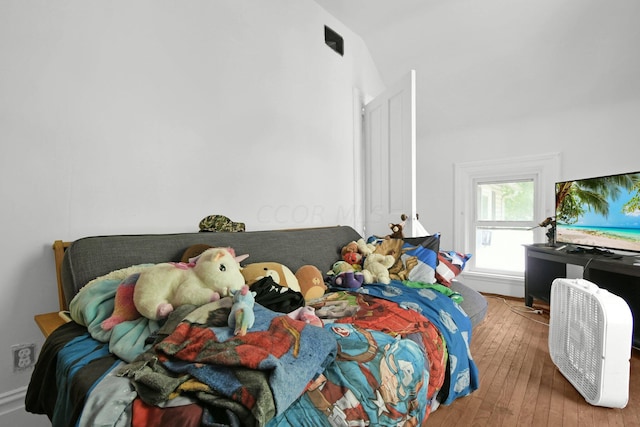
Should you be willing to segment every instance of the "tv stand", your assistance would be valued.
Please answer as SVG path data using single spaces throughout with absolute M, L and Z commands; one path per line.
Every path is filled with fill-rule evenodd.
M 602 249 L 594 247 L 587 247 L 587 248 L 579 246 L 573 247 L 567 247 L 565 250 L 566 253 L 575 254 L 584 254 L 601 255 L 605 257 L 620 259 L 622 258 L 622 255 L 619 255 L 611 251 L 606 249 Z
M 559 248 L 542 244 L 525 245 L 525 305 L 532 307 L 535 298 L 549 303 L 551 285 L 554 279 L 567 277 L 566 268 L 567 264 L 583 266 L 583 278 L 623 298 L 628 304 L 632 312 L 634 320 L 634 326 L 633 347 L 640 347 L 640 265 L 633 265 L 640 261 L 638 257 L 603 253 L 592 253 L 588 250 L 578 252 L 571 250 L 576 247 Z

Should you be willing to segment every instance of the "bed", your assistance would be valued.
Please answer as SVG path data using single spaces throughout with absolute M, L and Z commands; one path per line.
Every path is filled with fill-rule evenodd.
M 463 255 L 439 249 L 439 235 L 401 240 L 400 266 L 412 265 L 408 275 L 396 275 L 387 283 L 375 282 L 352 288 L 340 287 L 330 273 L 334 264 L 342 259 L 341 248 L 362 238 L 352 227 L 338 226 L 320 228 L 229 233 L 197 233 L 97 236 L 78 239 L 59 252 L 58 279 L 61 309 L 69 311 L 73 320 L 57 328 L 44 341 L 24 401 L 28 412 L 47 415 L 55 426 L 90 425 L 137 426 L 153 425 L 210 426 L 287 426 L 424 425 L 432 411 L 478 389 L 479 374 L 469 349 L 473 328 L 484 319 L 487 305 L 483 296 L 453 278 L 465 266 L 458 263 L 454 275 L 438 274 L 438 265 L 452 273 L 451 256 Z M 255 321 L 245 335 L 236 335 L 227 323 L 232 298 L 224 297 L 206 304 L 177 306 L 166 319 L 154 320 L 142 317 L 121 323 L 107 332 L 99 325 L 113 314 L 117 290 L 129 279 L 157 263 L 180 262 L 189 250 L 199 245 L 233 248 L 236 253 L 250 255 L 243 263 L 278 262 L 294 272 L 309 264 L 320 269 L 329 288 L 321 297 L 302 301 L 294 290 L 285 289 L 288 299 L 284 302 L 256 295 Z M 310 306 L 315 317 L 313 323 L 297 315 Z M 368 239 L 373 247 L 384 240 Z

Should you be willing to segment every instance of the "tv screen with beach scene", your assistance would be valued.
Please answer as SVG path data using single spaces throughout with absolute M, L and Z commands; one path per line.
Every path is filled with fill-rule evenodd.
M 640 172 L 626 173 L 556 183 L 555 193 L 556 203 L 556 243 L 633 252 L 640 252 Z

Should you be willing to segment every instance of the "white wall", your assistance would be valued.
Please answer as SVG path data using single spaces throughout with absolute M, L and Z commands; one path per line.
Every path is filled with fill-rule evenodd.
M 433 224 L 426 222 L 433 231 L 442 230 L 444 246 L 452 244 L 453 226 L 453 175 L 452 164 L 456 162 L 511 158 L 541 153 L 561 153 L 561 175 L 558 179 L 576 179 L 622 172 L 640 171 L 640 145 L 637 141 L 640 134 L 640 100 L 631 102 L 621 102 L 617 104 L 589 106 L 537 117 L 530 117 L 485 127 L 448 132 L 429 136 L 428 143 L 430 155 L 447 161 L 440 162 L 427 161 L 421 156 L 422 166 L 418 168 L 422 173 L 422 182 L 433 180 L 436 176 L 447 177 L 439 181 L 442 185 L 424 187 L 427 200 L 422 200 L 423 212 L 428 212 Z M 435 204 L 428 203 L 430 196 L 439 203 Z
M 632 17 L 640 13 L 640 2 L 624 1 L 607 4 L 594 0 L 545 1 L 535 2 L 498 0 L 478 3 L 461 0 L 429 13 L 429 33 L 440 36 L 428 56 L 433 59 L 423 70 L 423 93 L 419 107 L 418 177 L 424 191 L 418 201 L 418 211 L 423 213 L 428 230 L 442 232 L 442 248 L 461 250 L 451 246 L 455 235 L 453 203 L 453 164 L 459 162 L 514 158 L 542 153 L 561 153 L 560 180 L 579 178 L 640 170 L 640 78 L 640 52 L 636 42 L 640 37 L 640 28 Z M 463 276 L 463 281 L 479 290 L 521 297 L 525 294 L 522 281 L 504 284 Z M 449 19 L 457 11 L 458 20 Z M 432 182 L 445 183 L 433 187 Z
M 482 4 L 460 1 L 448 6 L 464 14 L 455 22 L 443 18 L 452 16 L 452 9 L 433 10 L 429 17 L 430 31 L 441 36 L 441 43 L 435 43 L 429 57 L 436 59 L 424 72 L 423 89 L 432 96 L 423 96 L 418 152 L 419 177 L 421 184 L 453 178 L 453 163 L 497 158 L 504 159 L 542 153 L 561 153 L 561 170 L 557 180 L 579 178 L 640 170 L 640 78 L 640 53 L 636 42 L 640 36 L 640 28 L 632 17 L 640 14 L 640 3 L 631 1 L 604 3 L 594 0 L 581 1 L 575 0 L 534 2 L 498 0 Z M 418 200 L 418 212 L 425 212 L 427 228 L 442 232 L 444 249 L 449 248 L 458 230 L 454 229 L 453 195 L 450 187 L 424 185 L 424 198 Z M 473 281 L 472 277 L 464 277 L 465 282 L 479 290 L 517 296 L 524 296 L 523 284 L 513 287 L 496 287 L 494 282 Z
M 640 102 L 640 51 L 637 47 L 640 31 L 636 17 L 640 15 L 640 2 L 629 0 L 606 2 L 595 0 L 542 0 L 534 2 L 526 0 L 435 0 L 421 4 L 404 19 L 391 21 L 367 33 L 364 38 L 386 84 L 391 84 L 412 68 L 417 72 L 418 173 L 419 185 L 418 210 L 427 229 L 442 232 L 445 245 L 452 234 L 452 183 L 454 162 L 512 157 L 549 152 L 561 152 L 563 179 L 639 170 Z
M 607 174 L 640 170 L 640 50 L 637 46 L 640 34 L 637 18 L 640 14 L 640 2 L 631 0 L 604 2 L 597 0 L 536 1 L 520 0 L 434 0 L 423 4 L 404 20 L 393 21 L 363 36 L 386 84 L 390 84 L 412 68 L 417 71 L 417 144 L 418 188 L 417 209 L 422 223 L 429 231 L 442 233 L 442 249 L 463 250 L 453 247 L 453 163 L 460 162 L 515 158 L 530 155 L 559 152 L 561 156 L 561 179 L 575 179 Z
M 574 179 L 640 170 L 640 145 L 637 141 L 640 134 L 640 124 L 637 119 L 640 115 L 640 100 L 610 105 L 590 106 L 538 117 L 533 117 L 493 126 L 434 135 L 429 140 L 436 148 L 433 154 L 443 158 L 452 152 L 445 147 L 465 147 L 456 153 L 453 162 L 512 158 L 540 153 L 561 153 L 561 172 L 557 180 Z M 428 162 L 427 173 L 422 175 L 424 181 L 432 179 L 434 173 L 451 179 L 440 179 L 446 184 L 425 190 L 425 195 L 440 200 L 434 205 L 422 202 L 423 208 L 429 212 L 430 218 L 437 225 L 432 227 L 432 231 L 442 231 L 441 248 L 461 250 L 452 246 L 455 233 L 461 232 L 453 228 L 455 213 L 453 209 L 452 162 L 448 161 L 443 164 Z M 480 291 L 524 298 L 524 280 L 498 280 L 463 274 L 462 281 Z M 485 151 L 470 140 L 491 148 Z M 550 213 L 555 208 L 550 204 Z M 541 237 L 539 241 L 543 242 L 545 238 Z M 439 206 L 433 210 L 431 206 Z
M 3 207 L 0 213 L 1 244 L 0 315 L 2 346 L 0 350 L 0 415 L 19 405 L 31 372 L 13 373 L 10 345 L 35 342 L 39 349 L 44 339 L 33 321 L 33 314 L 58 310 L 51 243 L 56 239 L 70 240 L 95 234 L 197 232 L 199 219 L 216 212 L 246 223 L 248 230 L 344 224 L 355 224 L 354 186 L 349 175 L 354 166 L 353 139 L 353 92 L 369 96 L 382 90 L 381 80 L 363 41 L 310 0 L 198 0 L 186 2 L 140 0 L 88 1 L 3 0 L 0 4 L 0 188 Z M 325 23 L 345 37 L 345 56 L 341 57 L 324 44 Z

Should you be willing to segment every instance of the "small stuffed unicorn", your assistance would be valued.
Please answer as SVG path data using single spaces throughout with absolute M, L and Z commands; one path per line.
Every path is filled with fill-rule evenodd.
M 253 308 L 255 303 L 256 292 L 251 292 L 246 284 L 245 285 L 234 293 L 233 294 L 233 304 L 228 319 L 228 326 L 234 329 L 234 335 L 241 336 L 246 335 L 248 329 L 253 326 L 255 319 Z

